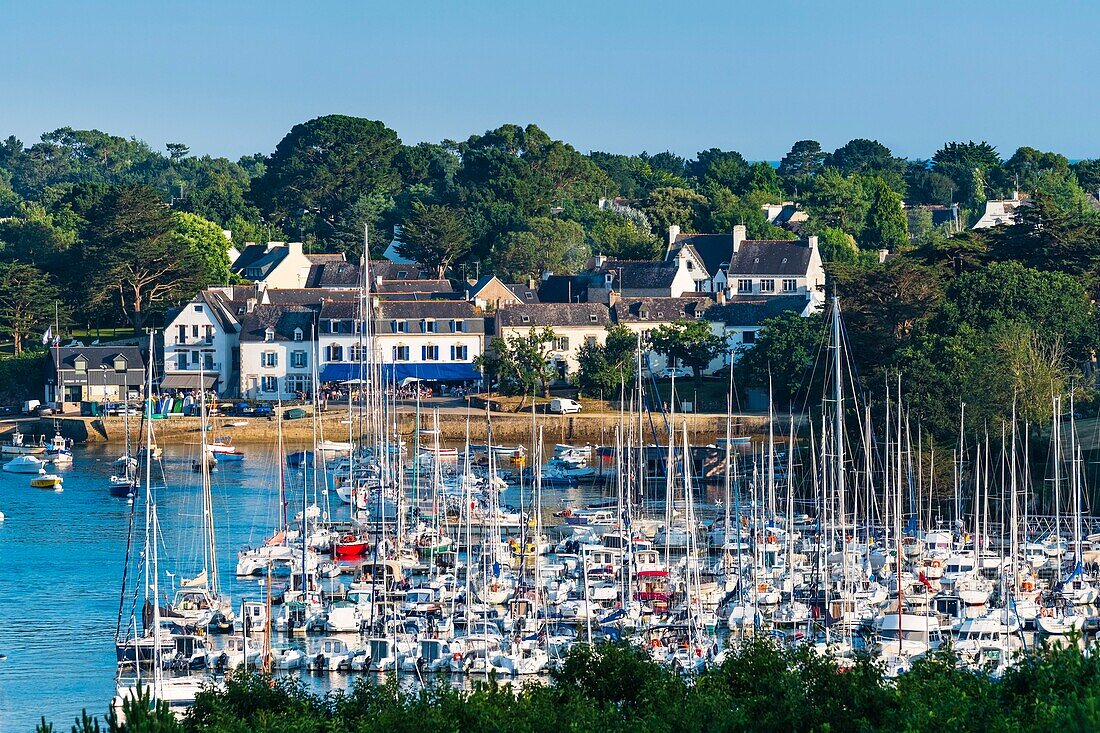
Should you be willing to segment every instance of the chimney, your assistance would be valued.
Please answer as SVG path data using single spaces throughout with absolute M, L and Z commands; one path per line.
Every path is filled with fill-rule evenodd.
M 878 249 L 878 261 L 880 264 L 884 263 L 889 253 L 888 249 Z
M 733 229 L 733 253 L 737 255 L 741 244 L 746 238 L 746 233 L 747 231 L 745 225 L 735 225 Z
M 270 253 L 273 249 L 285 246 L 285 242 L 279 241 L 269 241 L 266 245 L 265 253 L 266 252 Z
M 726 304 L 726 294 L 725 289 L 719 289 L 716 294 L 716 302 L 720 305 Z
M 807 237 L 808 247 L 811 252 L 817 249 L 818 245 L 818 236 L 816 235 Z
M 680 227 L 677 225 L 670 225 L 668 231 L 668 245 L 671 246 L 675 244 L 678 237 L 680 233 Z
M 302 242 L 291 242 L 287 243 L 288 255 L 293 256 L 299 256 L 299 257 L 303 255 L 303 246 Z
M 614 307 L 617 303 L 621 301 L 621 297 L 619 293 L 613 290 L 609 291 L 608 300 L 608 307 Z
M 257 298 L 247 298 L 246 301 L 246 312 L 251 313 L 254 311 L 257 304 Z
M 546 269 L 541 272 L 541 278 L 543 282 L 546 282 L 553 274 L 552 270 Z
M 602 268 L 606 259 L 602 254 L 596 254 L 593 259 L 595 269 Z

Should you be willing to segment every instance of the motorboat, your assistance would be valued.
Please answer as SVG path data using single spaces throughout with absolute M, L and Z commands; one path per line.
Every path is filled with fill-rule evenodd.
M 223 461 L 239 461 L 244 459 L 244 453 L 233 446 L 232 436 L 220 436 L 207 446 L 207 451 L 214 456 L 216 460 Z
M 55 474 L 47 473 L 43 467 L 38 475 L 31 479 L 30 484 L 32 488 L 48 489 L 58 491 L 62 490 L 63 479 L 59 476 Z
M 10 442 L 0 446 L 0 453 L 12 455 L 40 455 L 45 453 L 47 449 L 45 445 L 37 444 L 27 444 L 24 439 L 26 436 L 17 429 L 11 436 Z
M 73 461 L 73 457 L 71 449 L 71 442 L 58 432 L 53 437 L 46 451 L 46 458 L 55 465 L 70 465 Z
M 120 476 L 112 475 L 108 481 L 108 488 L 110 495 L 117 497 L 126 497 L 135 495 L 138 487 L 138 482 L 135 475 L 125 476 L 127 475 Z
M 18 456 L 3 466 L 3 470 L 8 473 L 29 474 L 39 474 L 46 463 L 33 455 L 25 454 Z

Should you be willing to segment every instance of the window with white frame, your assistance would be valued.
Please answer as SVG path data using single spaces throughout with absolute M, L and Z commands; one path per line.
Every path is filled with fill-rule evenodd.
M 427 319 L 423 319 L 421 322 L 421 329 L 423 333 L 437 333 L 437 325 L 435 320 Z
M 783 292 L 794 292 L 797 288 L 797 279 L 783 279 L 782 284 L 782 288 Z
M 285 380 L 286 392 L 295 394 L 301 393 L 306 396 L 311 393 L 312 383 L 311 377 L 307 375 L 288 375 Z
M 274 393 L 278 392 L 278 378 L 275 376 L 265 376 L 261 378 L 261 390 L 266 393 Z
M 274 340 L 275 332 L 273 328 L 268 328 L 265 330 L 265 334 L 264 338 L 265 342 L 273 342 Z M 195 335 L 197 336 L 197 332 Z
M 392 357 L 394 362 L 405 362 L 409 361 L 410 353 L 409 345 L 396 345 L 392 347 Z
M 422 348 L 422 361 L 439 361 L 439 347 L 436 345 L 424 345 Z
M 775 293 L 775 279 L 762 279 L 761 282 L 760 289 L 762 293 Z
M 304 369 L 307 365 L 307 352 L 299 350 L 291 352 L 291 367 L 297 369 Z
M 452 332 L 457 333 L 462 333 L 466 331 L 465 325 L 465 321 L 457 319 L 452 320 Z
M 343 347 L 339 344 L 330 344 L 327 348 L 327 353 L 326 357 L 328 362 L 339 362 L 343 361 Z
M 464 345 L 451 345 L 451 361 L 469 361 L 468 350 L 468 346 Z
M 597 337 L 592 335 L 587 335 L 584 340 L 586 346 L 592 347 L 596 346 L 598 342 Z
M 297 342 L 301 342 L 303 339 L 303 332 L 301 328 L 295 328 L 293 334 L 293 341 Z
M 753 284 L 751 279 L 739 279 L 737 282 L 737 293 L 751 293 L 753 290 Z
M 278 352 L 271 351 L 267 352 L 263 352 L 261 356 L 261 365 L 266 368 L 274 368 L 278 366 Z M 197 355 L 198 352 L 192 352 Z
M 349 349 L 349 361 L 354 362 L 361 362 L 365 353 L 365 347 L 357 343 L 351 345 Z
M 555 349 L 561 351 L 568 351 L 570 346 L 570 342 L 568 337 L 560 337 L 554 340 Z

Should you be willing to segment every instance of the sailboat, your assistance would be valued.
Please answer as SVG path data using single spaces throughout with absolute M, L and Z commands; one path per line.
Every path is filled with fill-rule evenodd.
M 132 498 L 136 495 L 138 488 L 138 461 L 131 456 L 131 446 L 128 419 L 129 410 L 124 410 L 125 453 L 113 463 L 114 471 L 108 481 L 108 489 L 111 496 Z
M 211 682 L 203 677 L 165 676 L 165 663 L 180 651 L 180 642 L 194 656 L 203 654 L 202 642 L 196 637 L 179 633 L 165 627 L 165 615 L 160 604 L 159 523 L 152 479 L 152 450 L 145 450 L 145 540 L 142 565 L 144 569 L 143 599 L 141 616 L 142 632 L 138 634 L 138 620 L 132 612 L 126 628 L 128 634 L 123 637 L 121 614 L 116 632 L 116 653 L 119 663 L 116 679 L 116 694 L 112 701 L 112 709 L 121 716 L 125 703 L 139 700 L 139 692 L 148 695 L 150 705 L 166 704 L 177 716 L 192 704 L 196 695 Z M 146 447 L 152 444 L 152 421 L 146 420 Z M 152 362 L 150 358 L 147 385 L 147 398 L 152 393 Z M 126 589 L 127 575 L 123 575 L 123 594 Z M 154 335 L 150 332 L 150 353 Z M 147 399 L 147 410 L 151 410 L 151 400 Z M 127 566 L 131 547 L 127 545 Z M 134 517 L 132 509 L 129 517 L 132 525 Z

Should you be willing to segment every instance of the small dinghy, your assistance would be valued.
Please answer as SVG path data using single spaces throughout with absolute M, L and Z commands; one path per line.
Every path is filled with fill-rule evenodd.
M 40 469 L 39 475 L 31 479 L 30 484 L 32 488 L 48 489 L 50 490 L 61 491 L 63 480 L 59 475 L 47 473 L 44 469 Z
M 29 474 L 37 474 L 44 468 L 45 462 L 31 455 L 20 455 L 15 458 L 3 466 L 3 470 L 10 473 Z

